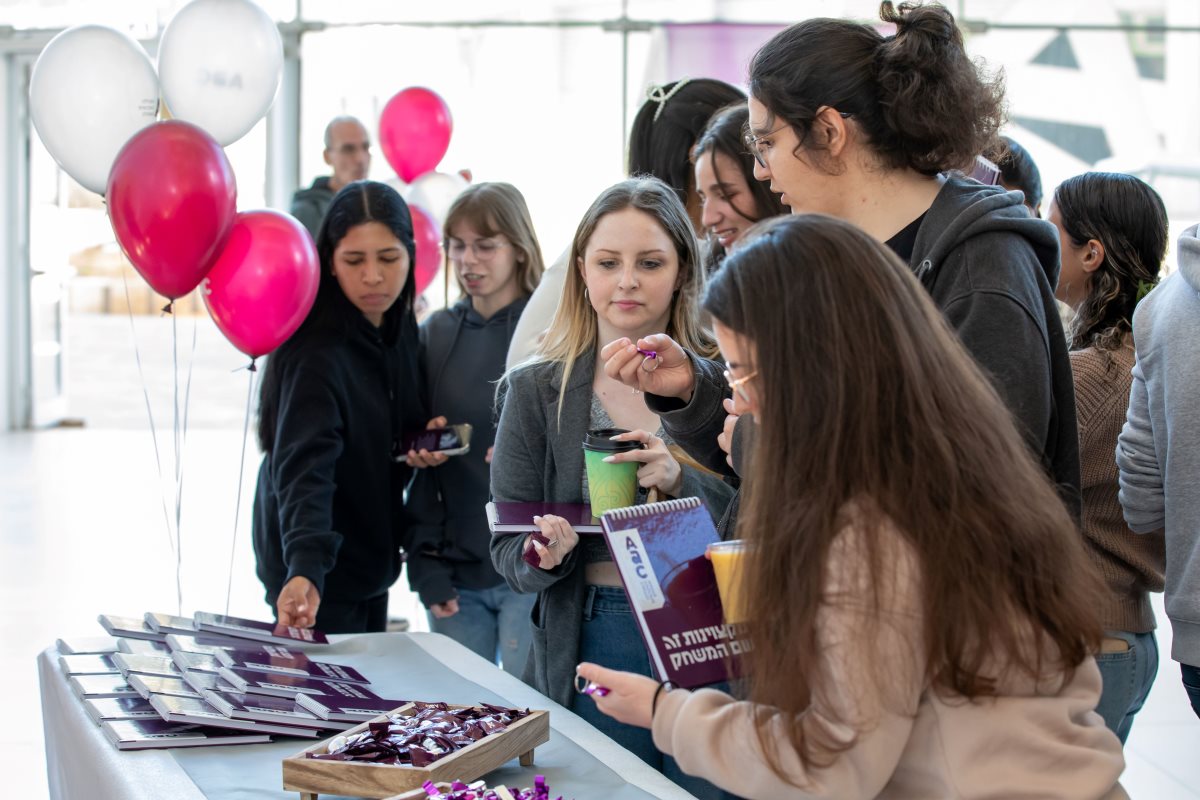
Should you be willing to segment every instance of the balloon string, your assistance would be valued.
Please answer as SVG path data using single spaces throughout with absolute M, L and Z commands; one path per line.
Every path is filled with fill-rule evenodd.
M 136 329 L 134 323 L 127 276 L 122 269 L 122 275 L 136 363 L 142 386 L 144 399 L 149 421 L 155 455 L 159 486 L 159 494 L 162 504 L 165 525 L 168 536 L 168 543 L 173 554 L 175 550 L 175 546 L 166 496 L 164 492 L 164 478 L 159 447 L 158 443 L 155 423 L 137 342 Z
M 182 462 L 181 448 L 178 356 L 177 315 L 173 313 L 173 300 L 168 306 L 172 314 L 172 345 L 174 388 L 174 431 L 175 453 L 175 482 L 176 582 L 178 615 L 182 616 L 182 550 L 181 529 L 180 482 Z
M 193 316 L 193 333 L 191 351 L 189 358 L 183 405 L 183 417 L 182 430 L 180 438 L 180 459 L 177 485 L 176 490 L 176 506 L 177 532 L 180 531 L 182 496 L 186 471 L 186 443 L 189 426 L 190 394 L 197 341 L 197 332 L 198 326 Z M 181 602 L 181 589 L 180 591 L 180 604 Z
M 244 422 L 242 447 L 235 507 L 235 513 L 227 585 L 227 592 L 225 608 L 225 615 L 228 616 L 230 612 L 230 603 L 240 510 L 240 505 L 243 486 L 245 461 L 252 402 L 253 390 L 256 370 L 253 359 L 248 369 L 249 374 L 248 389 Z

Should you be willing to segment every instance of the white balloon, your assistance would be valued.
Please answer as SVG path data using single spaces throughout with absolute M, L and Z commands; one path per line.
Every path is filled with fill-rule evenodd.
M 224 146 L 240 139 L 265 115 L 273 101 L 282 77 L 283 48 L 276 24 L 257 4 L 248 0 L 193 0 L 176 14 L 161 35 L 158 65 L 164 100 L 172 116 L 198 125 Z
M 454 201 L 469 184 L 461 175 L 436 172 L 430 171 L 416 178 L 409 184 L 403 195 L 407 203 L 418 206 L 429 213 L 441 228 L 450 207 Z
M 152 62 L 139 43 L 120 31 L 98 25 L 81 25 L 62 31 L 46 45 L 34 66 L 30 83 L 30 110 L 33 123 L 49 153 L 69 175 L 89 190 L 104 195 L 110 169 L 120 149 L 135 133 L 156 120 L 158 105 L 158 83 Z

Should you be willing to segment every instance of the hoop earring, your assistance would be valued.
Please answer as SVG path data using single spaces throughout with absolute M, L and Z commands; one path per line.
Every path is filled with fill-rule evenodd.
M 583 290 L 583 296 L 585 300 L 590 300 L 588 290 L 589 289 L 585 286 Z

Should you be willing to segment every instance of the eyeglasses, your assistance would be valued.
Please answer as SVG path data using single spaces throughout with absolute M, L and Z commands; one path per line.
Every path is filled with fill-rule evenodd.
M 448 251 L 450 259 L 461 260 L 468 250 L 471 250 L 476 258 L 482 260 L 489 260 L 508 243 L 495 237 L 485 239 L 479 239 L 469 244 L 461 240 L 450 238 Z
M 778 127 L 766 133 L 756 136 L 752 135 L 748 125 L 744 133 L 743 138 L 748 151 L 759 165 L 765 169 L 767 165 L 765 157 L 763 140 L 778 133 L 786 128 L 790 127 L 791 123 L 786 122 Z M 836 112 L 844 119 L 852 118 L 854 114 L 850 112 Z M 818 109 L 818 116 L 828 106 Z
M 732 366 L 726 361 L 726 368 L 724 371 L 724 376 L 730 387 L 745 403 L 752 403 L 751 398 L 743 387 L 750 380 L 757 376 L 758 371 L 756 370 L 741 378 L 734 379 L 730 370 Z

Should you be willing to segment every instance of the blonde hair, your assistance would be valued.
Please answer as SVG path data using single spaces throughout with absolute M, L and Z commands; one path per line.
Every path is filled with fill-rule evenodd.
M 599 348 L 597 314 L 584 293 L 585 285 L 578 265 L 601 218 L 611 213 L 633 208 L 654 218 L 672 240 L 679 262 L 679 287 L 673 297 L 666 333 L 686 349 L 704 357 L 714 357 L 717 352 L 715 341 L 700 323 L 699 299 L 704 287 L 704 278 L 694 231 L 684 206 L 674 191 L 658 178 L 636 177 L 618 183 L 601 193 L 582 218 L 573 239 L 567 264 L 566 282 L 549 330 L 532 357 L 532 362 L 555 362 L 563 365 L 558 405 L 559 420 L 567 384 L 576 362 L 582 355 Z
M 517 254 L 515 270 L 517 283 L 525 296 L 531 295 L 539 283 L 545 268 L 544 261 L 525 199 L 518 189 L 511 184 L 500 182 L 485 182 L 468 186 L 455 200 L 447 213 L 443 226 L 444 277 L 447 298 L 450 272 L 454 271 L 460 292 L 466 291 L 458 274 L 449 267 L 449 241 L 453 227 L 464 222 L 483 237 L 504 236 L 512 245 Z

